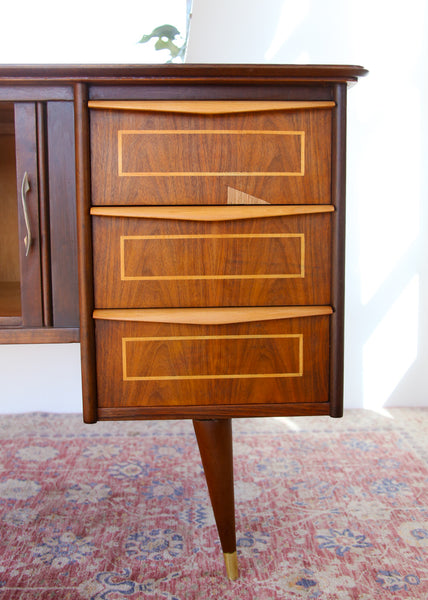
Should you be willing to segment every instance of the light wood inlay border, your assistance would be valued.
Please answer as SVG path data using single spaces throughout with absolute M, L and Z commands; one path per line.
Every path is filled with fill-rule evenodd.
M 280 307 L 270 306 L 269 307 L 221 308 L 183 308 L 161 309 L 96 309 L 93 313 L 93 319 L 135 322 L 146 322 L 180 324 L 211 325 L 217 325 L 296 318 L 323 316 L 331 315 L 333 311 L 332 306 L 284 306 Z
M 199 114 L 228 114 L 252 112 L 260 112 L 290 110 L 317 109 L 335 108 L 335 101 L 122 101 L 88 101 L 89 108 L 94 109 L 129 111 L 144 111 L 165 112 Z
M 123 381 L 156 381 L 189 380 L 236 379 L 254 379 L 303 377 L 303 334 L 278 334 L 244 335 L 189 336 L 143 337 L 122 338 L 122 355 Z M 128 376 L 127 351 L 127 344 L 134 343 L 178 342 L 195 341 L 245 340 L 262 340 L 265 339 L 293 339 L 297 341 L 298 345 L 298 371 L 294 372 L 264 373 L 245 373 L 223 374 L 181 375 L 134 376 Z
M 280 279 L 305 278 L 305 234 L 301 233 L 292 233 L 276 234 L 268 233 L 266 234 L 203 234 L 181 235 L 150 235 L 120 236 L 120 259 L 121 281 L 136 281 L 167 280 L 171 281 L 188 280 L 226 280 L 271 279 Z M 295 273 L 259 274 L 242 274 L 190 275 L 169 275 L 133 276 L 126 275 L 125 242 L 127 241 L 148 240 L 146 241 L 176 240 L 213 239 L 261 239 L 267 239 L 277 238 L 282 239 L 296 239 L 300 240 L 300 270 Z
M 214 176 L 218 177 L 237 176 L 243 176 L 260 177 L 269 176 L 288 177 L 292 176 L 301 177 L 305 176 L 305 131 L 250 130 L 210 130 L 206 129 L 198 130 L 192 130 L 118 130 L 118 177 L 205 177 Z M 156 171 L 151 170 L 145 171 L 124 171 L 123 166 L 123 153 L 124 137 L 127 135 L 194 135 L 262 135 L 285 136 L 296 136 L 300 137 L 300 169 L 296 171 L 274 171 L 270 172 L 246 171 Z
M 315 205 L 288 205 L 234 206 L 219 205 L 213 206 L 93 206 L 90 211 L 92 216 L 127 218 L 136 218 L 197 221 L 222 221 L 280 217 L 334 212 L 335 206 L 328 204 L 319 204 Z

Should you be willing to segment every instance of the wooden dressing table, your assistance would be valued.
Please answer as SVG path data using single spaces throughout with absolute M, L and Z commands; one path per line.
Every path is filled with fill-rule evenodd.
M 64 136 L 74 129 L 76 157 L 60 163 L 57 179 L 72 169 L 75 174 L 78 244 L 67 249 L 78 265 L 84 420 L 90 424 L 100 419 L 193 419 L 229 578 L 238 577 L 234 514 L 231 418 L 257 416 L 342 415 L 344 278 L 346 100 L 348 86 L 367 72 L 359 66 L 158 65 L 148 66 L 5 67 L 0 70 L 0 100 L 49 103 L 49 130 L 61 130 L 61 113 L 54 106 L 74 106 L 74 126 L 64 120 Z M 40 323 L 39 334 L 44 329 L 55 329 L 55 323 Z M 47 262 L 55 263 L 55 252 L 46 250 Z M 68 197 L 64 210 L 74 214 Z M 56 175 L 53 161 L 48 180 Z

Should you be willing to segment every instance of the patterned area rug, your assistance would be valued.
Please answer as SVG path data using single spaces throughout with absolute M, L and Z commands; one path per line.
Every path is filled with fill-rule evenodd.
M 366 411 L 349 411 L 344 419 L 316 418 L 234 420 L 235 479 L 238 549 L 241 577 L 235 582 L 227 581 L 191 421 L 82 424 L 79 415 L 30 414 L 0 417 L 0 599 L 114 600 L 125 599 L 182 600 L 201 599 L 226 600 L 327 599 L 331 600 L 397 598 L 428 599 L 428 409 L 394 409 L 384 416 Z

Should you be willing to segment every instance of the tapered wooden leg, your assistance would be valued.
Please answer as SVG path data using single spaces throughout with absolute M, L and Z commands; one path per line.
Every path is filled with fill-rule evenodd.
M 238 578 L 238 569 L 236 549 L 235 515 L 234 498 L 233 466 L 232 433 L 231 419 L 220 419 L 216 420 L 193 420 L 194 427 L 207 483 L 212 506 L 222 548 L 224 555 L 226 570 L 229 579 L 234 580 Z

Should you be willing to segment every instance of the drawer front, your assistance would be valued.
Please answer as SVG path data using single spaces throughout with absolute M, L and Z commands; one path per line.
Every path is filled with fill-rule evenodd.
M 329 381 L 329 316 L 312 317 L 220 325 L 200 325 L 96 320 L 98 402 L 100 408 L 185 406 L 293 403 L 324 403 L 328 401 Z
M 185 307 L 330 304 L 331 227 L 332 213 L 212 222 L 154 218 L 119 218 L 100 216 L 93 216 L 93 233 L 95 288 L 95 307 L 102 308 Z
M 125 205 L 254 204 L 330 203 L 331 181 L 331 107 L 314 109 L 217 114 L 183 114 L 178 112 L 114 110 L 91 109 L 92 200 L 95 205 Z

